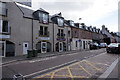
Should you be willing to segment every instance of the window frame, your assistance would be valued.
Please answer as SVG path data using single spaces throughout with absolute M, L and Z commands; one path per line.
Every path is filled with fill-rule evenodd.
M 78 37 L 77 31 L 75 31 L 75 37 Z
M 47 36 L 50 35 L 48 34 L 48 27 L 45 26 L 40 26 L 40 30 L 39 31 L 40 31 L 39 36 Z M 41 27 L 44 29 L 42 30 L 42 34 L 40 34 L 41 33 Z M 45 31 L 45 28 L 47 28 L 47 32 Z M 45 34 L 45 33 L 47 33 Z
M 6 3 L 5 2 L 1 2 L 0 0 L 0 4 L 1 6 L 0 7 L 1 11 L 0 15 L 5 16 L 7 16 L 7 10 Z M 4 10 L 5 10 L 5 11 L 4 12 Z
M 44 24 L 48 24 L 49 22 L 49 14 L 43 12 L 39 12 L 39 21 Z M 45 22 L 43 21 L 46 20 Z
M 0 29 L 0 33 L 10 33 L 10 25 L 9 21 L 5 20 L 0 20 L 0 25 L 1 25 Z M 7 32 L 3 32 L 3 26 L 4 28 L 3 23 L 5 21 L 7 21 L 8 25 L 7 26 L 8 30 L 7 28 Z
M 57 17 L 57 23 L 59 27 L 64 27 L 64 19 L 63 18 Z M 61 22 L 62 21 L 62 23 Z M 63 24 L 61 25 L 61 24 Z

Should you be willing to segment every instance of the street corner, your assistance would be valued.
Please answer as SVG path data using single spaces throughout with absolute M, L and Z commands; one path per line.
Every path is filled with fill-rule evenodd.
M 99 63 L 95 63 L 85 60 L 81 61 L 70 65 L 68 66 L 66 66 L 62 68 L 58 69 L 46 74 L 38 76 L 38 77 L 35 78 L 37 79 L 41 79 L 48 78 L 52 80 L 52 79 L 57 78 L 72 78 L 70 79 L 79 78 L 90 78 L 97 73 L 102 73 L 107 69 L 108 65 L 107 64 Z

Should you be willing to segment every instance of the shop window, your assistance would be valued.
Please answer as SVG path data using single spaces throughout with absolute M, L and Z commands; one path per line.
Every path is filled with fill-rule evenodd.
M 76 42 L 76 48 L 77 46 L 77 40 Z

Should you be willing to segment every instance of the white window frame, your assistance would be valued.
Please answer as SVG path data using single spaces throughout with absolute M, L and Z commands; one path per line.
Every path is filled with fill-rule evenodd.
M 57 18 L 57 20 L 58 26 L 63 27 L 64 25 L 64 20 L 60 18 Z M 62 24 L 61 25 L 61 23 L 62 23 Z
M 0 29 L 0 33 L 9 33 L 10 31 L 10 25 L 9 27 L 10 24 L 8 20 L 8 31 L 9 32 L 4 32 L 2 31 L 3 27 L 3 21 L 7 21 L 7 20 L 0 20 L 0 24 L 1 22 L 0 27 L 1 25 Z

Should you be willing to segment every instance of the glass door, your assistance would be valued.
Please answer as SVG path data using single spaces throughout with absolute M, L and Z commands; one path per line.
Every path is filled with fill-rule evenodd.
M 45 42 L 41 42 L 41 53 L 46 53 L 47 51 L 47 43 Z
M 63 42 L 59 42 L 59 52 L 62 52 L 63 50 Z
M 6 50 L 6 46 L 5 43 L 6 45 L 5 41 L 0 41 L 0 56 L 5 57 Z

